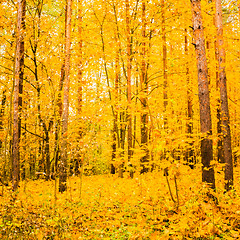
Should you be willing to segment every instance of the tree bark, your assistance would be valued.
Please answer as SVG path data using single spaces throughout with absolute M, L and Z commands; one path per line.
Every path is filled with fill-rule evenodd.
M 128 125 L 128 136 L 127 134 L 128 140 L 128 161 L 130 161 L 132 154 L 132 118 L 131 99 L 131 74 L 132 54 L 132 45 L 130 28 L 130 24 L 129 5 L 129 0 L 125 0 L 126 16 L 126 24 L 127 44 L 127 91 L 128 111 L 127 117 Z
M 166 114 L 168 103 L 168 98 L 167 89 L 168 85 L 167 68 L 167 49 L 166 34 L 165 17 L 165 0 L 161 0 L 162 10 L 162 40 L 163 44 L 162 48 L 163 54 L 163 94 L 164 120 L 164 129 L 167 130 L 168 128 L 168 127 L 167 112 Z
M 202 172 L 202 181 L 208 183 L 211 188 L 215 188 L 215 181 L 214 170 L 211 164 L 211 160 L 213 159 L 213 155 L 212 138 L 211 140 L 212 132 L 212 125 L 210 107 L 209 91 L 208 82 L 208 75 L 206 54 L 205 45 L 205 41 L 203 29 L 201 11 L 201 7 L 200 0 L 191 0 L 192 14 L 193 28 L 194 42 L 196 55 L 198 75 L 199 104 L 200 110 L 200 121 L 202 138 L 201 142 Z
M 83 158 L 82 148 L 83 142 L 82 143 L 83 131 L 82 113 L 83 97 L 83 41 L 82 34 L 83 28 L 82 23 L 83 25 L 82 8 L 82 0 L 79 0 L 78 5 L 78 25 L 79 41 L 78 58 L 79 56 L 78 69 L 78 104 L 77 108 L 78 120 L 79 127 L 78 132 L 78 143 L 76 160 L 75 165 L 75 173 L 77 176 L 80 172 L 80 167 L 82 167 L 83 163 L 82 164 Z
M 114 105 L 113 132 L 112 154 L 112 162 L 110 166 L 110 170 L 111 174 L 115 174 L 116 170 L 115 166 L 114 165 L 114 161 L 116 160 L 117 156 L 117 149 L 119 145 L 118 129 L 118 125 L 119 107 L 119 73 L 120 75 L 119 66 L 119 52 L 120 48 L 119 43 L 117 36 L 117 34 L 115 34 L 115 40 L 117 47 L 116 51 L 115 64 L 115 75 L 114 94 Z
M 61 152 L 61 156 L 59 170 L 59 192 L 63 192 L 67 190 L 67 171 L 68 149 L 67 151 L 68 145 L 68 125 L 69 103 L 69 93 L 70 75 L 69 77 L 70 69 L 70 58 L 71 36 L 71 24 L 72 4 L 72 0 L 67 0 L 66 3 L 66 22 L 65 51 L 65 77 L 64 88 L 63 103 L 62 124 L 62 133 Z
M 223 37 L 223 32 L 222 9 L 221 0 L 216 0 L 216 14 L 215 18 L 217 30 L 217 41 L 218 55 L 219 77 L 220 98 L 221 104 L 222 125 L 223 143 L 223 147 L 225 167 L 225 188 L 228 192 L 233 186 L 233 170 L 232 153 L 231 140 L 230 121 L 228 105 L 227 86 L 227 81 L 225 69 L 225 53 Z
M 0 133 L 4 131 L 3 122 L 4 115 L 6 103 L 6 91 L 4 88 L 3 93 L 1 105 L 0 114 Z M 0 153 L 2 148 L 3 144 L 3 143 L 2 139 L 0 139 Z
M 12 180 L 12 185 L 13 191 L 16 191 L 18 187 L 20 178 L 20 155 L 19 151 L 20 135 L 20 131 L 21 127 L 20 126 L 21 122 L 20 118 L 21 116 L 20 112 L 21 102 L 21 98 L 20 93 L 22 92 L 23 72 L 24 64 L 23 66 L 24 60 L 24 21 L 26 2 L 25 0 L 18 0 L 17 22 L 16 37 L 16 44 L 15 67 L 14 84 L 13 117 L 13 148 L 12 159 L 13 157 L 12 166 L 13 177 Z
M 187 92 L 187 124 L 186 129 L 188 140 L 188 145 L 186 151 L 185 158 L 187 162 L 192 169 L 194 168 L 194 158 L 193 141 L 192 137 L 193 131 L 193 107 L 192 98 L 193 100 L 192 93 L 192 89 L 189 71 L 189 53 L 188 46 L 187 29 L 185 29 L 185 47 L 186 67 L 186 72 Z
M 142 106 L 141 115 L 141 147 L 144 152 L 144 156 L 141 159 L 141 164 L 142 166 L 141 173 L 144 173 L 149 171 L 149 166 L 146 165 L 149 161 L 148 137 L 148 117 L 147 102 L 148 86 L 147 79 L 146 48 L 146 4 L 145 0 L 143 0 L 142 3 L 142 40 L 141 59 L 142 57 L 141 66 L 141 79 L 140 77 L 141 85 L 141 90 L 142 96 L 140 100 L 141 100 L 141 108 Z
M 60 159 L 60 145 L 59 141 L 60 137 L 59 135 L 61 123 L 62 109 L 62 97 L 63 85 L 65 77 L 65 63 L 63 63 L 61 68 L 61 72 L 58 90 L 57 103 L 56 102 L 57 107 L 56 116 L 57 116 L 55 128 L 55 132 L 54 155 L 55 163 L 54 161 L 55 174 L 59 173 L 58 172 L 58 166 Z
M 224 163 L 224 153 L 223 148 L 222 131 L 222 124 L 221 109 L 220 99 L 218 96 L 217 103 L 217 134 L 218 138 L 217 143 L 217 158 L 220 163 Z M 219 56 L 218 52 L 217 41 L 214 42 L 215 50 L 215 60 L 217 61 L 216 64 L 216 88 L 218 92 L 219 90 L 219 64 L 217 63 L 218 61 Z M 214 23 L 216 26 L 215 17 L 214 19 Z

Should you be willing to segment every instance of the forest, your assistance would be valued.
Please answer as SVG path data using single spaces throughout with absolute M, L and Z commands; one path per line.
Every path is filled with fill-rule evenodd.
M 240 142 L 240 106 L 238 92 L 240 88 L 240 36 L 240 0 L 93 0 L 0 0 L 0 239 L 228 239 L 240 239 Z

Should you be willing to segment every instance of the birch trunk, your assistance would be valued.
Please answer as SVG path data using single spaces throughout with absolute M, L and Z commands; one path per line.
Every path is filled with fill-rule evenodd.
M 66 5 L 66 26 L 65 47 L 65 77 L 64 88 L 63 103 L 62 124 L 62 133 L 61 152 L 61 156 L 59 170 L 59 192 L 63 192 L 66 191 L 67 187 L 67 174 L 68 144 L 68 125 L 69 103 L 69 89 L 70 79 L 69 75 L 70 71 L 70 58 L 71 36 L 71 20 L 72 6 L 72 2 L 71 0 L 67 0 Z

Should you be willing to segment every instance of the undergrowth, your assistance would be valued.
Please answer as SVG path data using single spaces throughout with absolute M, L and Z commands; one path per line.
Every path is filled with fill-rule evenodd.
M 169 181 L 174 197 L 176 197 L 174 185 L 174 174 L 177 178 L 179 201 L 178 205 L 172 201 L 166 179 L 161 170 L 143 175 L 135 175 L 133 179 L 126 177 L 122 179 L 110 175 L 92 176 L 84 176 L 82 180 L 82 187 L 78 177 L 71 177 L 68 181 L 68 190 L 64 193 L 55 193 L 56 182 L 40 180 L 22 182 L 18 192 L 14 194 L 10 188 L 4 188 L 0 197 L 0 239 L 131 239 L 236 239 L 240 238 L 240 179 L 239 168 L 235 169 L 235 188 L 227 193 L 223 192 L 223 174 L 220 170 L 216 174 L 217 190 L 210 193 L 216 197 L 217 202 L 208 197 L 208 188 L 201 183 L 201 174 L 200 167 L 193 170 L 186 166 L 174 166 L 169 173 Z

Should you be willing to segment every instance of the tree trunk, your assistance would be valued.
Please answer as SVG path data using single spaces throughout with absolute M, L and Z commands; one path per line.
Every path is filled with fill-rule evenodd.
M 4 131 L 3 122 L 4 115 L 6 103 L 6 91 L 4 88 L 3 93 L 1 105 L 0 114 L 0 133 L 2 133 Z M 0 141 L 0 154 L 2 149 L 3 143 L 2 139 L 1 138 Z
M 217 158 L 220 163 L 224 163 L 224 154 L 223 149 L 222 132 L 222 123 L 221 112 L 220 107 L 221 109 L 220 102 L 220 98 L 218 98 L 217 101 L 218 101 L 217 106 L 217 134 L 218 138 L 217 143 Z M 219 89 L 219 65 L 220 64 L 216 63 L 216 86 L 217 92 Z M 215 50 L 215 59 L 218 63 L 218 59 L 219 55 L 218 52 L 217 41 L 214 42 Z M 215 19 L 214 17 L 214 24 L 216 24 Z
M 21 130 L 20 123 L 21 125 L 20 114 L 21 98 L 20 94 L 22 90 L 23 74 L 24 45 L 23 40 L 24 42 L 24 24 L 25 8 L 26 4 L 25 0 L 18 0 L 17 22 L 16 39 L 16 44 L 15 67 L 15 80 L 14 84 L 13 117 L 13 151 L 12 156 L 13 162 L 12 169 L 13 173 L 12 184 L 13 192 L 18 188 L 20 177 L 20 156 L 19 152 L 20 134 L 20 128 Z
M 67 187 L 67 162 L 68 156 L 67 152 L 68 144 L 68 135 L 67 133 L 68 129 L 68 125 L 69 103 L 69 87 L 70 81 L 69 77 L 70 69 L 70 58 L 71 36 L 71 22 L 72 4 L 72 0 L 67 0 L 66 5 L 66 27 L 65 46 L 65 77 L 64 88 L 63 103 L 62 124 L 62 133 L 61 152 L 61 156 L 59 170 L 59 192 L 63 192 L 66 191 Z
M 163 44 L 162 48 L 163 54 L 163 95 L 164 113 L 164 129 L 166 130 L 168 129 L 167 122 L 168 124 L 167 116 L 167 112 L 166 114 L 168 103 L 168 98 L 167 89 L 168 85 L 167 72 L 167 48 L 166 37 L 165 20 L 165 0 L 161 0 L 162 10 L 162 40 Z
M 115 174 L 116 170 L 115 166 L 114 165 L 114 161 L 116 160 L 117 154 L 117 148 L 119 144 L 118 129 L 118 125 L 119 107 L 119 73 L 120 75 L 119 68 L 119 50 L 120 48 L 117 36 L 116 35 L 115 39 L 117 46 L 116 54 L 115 71 L 115 80 L 114 99 L 114 109 L 113 128 L 113 133 L 112 154 L 112 162 L 110 166 L 110 170 L 111 174 Z
M 82 167 L 83 163 L 82 164 L 83 156 L 82 149 L 83 141 L 82 143 L 83 131 L 82 113 L 83 97 L 83 51 L 82 26 L 83 21 L 82 12 L 82 0 L 79 0 L 78 7 L 78 18 L 79 22 L 78 23 L 79 43 L 79 50 L 78 54 L 79 58 L 78 69 L 78 103 L 77 110 L 79 127 L 78 132 L 78 139 L 77 137 L 78 143 L 77 154 L 76 158 L 75 167 L 75 173 L 77 176 L 80 172 L 80 167 Z
M 205 42 L 202 21 L 200 0 L 191 0 L 193 26 L 194 42 L 196 55 L 198 75 L 199 102 L 200 112 L 200 121 L 202 137 L 201 143 L 202 171 L 202 181 L 208 183 L 211 188 L 215 188 L 215 181 L 214 170 L 211 165 L 211 161 L 213 157 L 212 138 L 211 140 L 212 132 L 212 127 L 210 107 L 209 91 L 208 82 L 208 75 L 206 54 L 205 47 Z
M 144 156 L 141 159 L 141 164 L 142 166 L 141 173 L 144 173 L 149 171 L 149 166 L 146 165 L 149 161 L 148 136 L 148 117 L 147 102 L 148 86 L 147 79 L 146 48 L 146 4 L 145 0 L 143 0 L 142 3 L 142 43 L 141 56 L 142 60 L 141 65 L 141 79 L 140 77 L 141 83 L 141 88 L 142 96 L 140 100 L 141 100 L 141 105 L 142 109 L 141 114 L 141 147 L 144 152 Z
M 233 186 L 233 169 L 232 154 L 231 139 L 230 124 L 230 120 L 228 106 L 227 85 L 226 83 L 227 81 L 225 69 L 225 52 L 223 38 L 223 34 L 222 11 L 222 6 L 220 0 L 216 0 L 216 14 L 215 18 L 217 30 L 217 41 L 218 55 L 219 77 L 220 98 L 221 102 L 222 127 L 223 141 L 224 160 L 225 164 L 225 188 L 228 192 Z
M 127 44 L 127 91 L 128 109 L 128 114 L 127 118 L 128 124 L 128 161 L 132 160 L 131 159 L 132 153 L 132 118 L 131 99 L 131 73 L 132 55 L 132 45 L 130 29 L 130 24 L 129 5 L 129 0 L 125 0 L 126 14 L 126 18 Z
M 49 180 L 50 179 L 51 169 L 50 152 L 50 139 L 49 135 L 51 128 L 53 124 L 53 121 L 50 120 L 49 123 L 48 129 L 45 123 L 43 123 L 43 127 L 45 135 L 44 139 L 45 145 L 44 153 L 45 157 L 45 166 L 46 180 Z
M 59 136 L 60 128 L 60 122 L 62 114 L 62 96 L 63 86 L 65 75 L 65 70 L 64 72 L 65 67 L 65 63 L 63 63 L 61 69 L 61 73 L 59 85 L 57 100 L 57 109 L 56 116 L 57 116 L 55 128 L 55 141 L 54 146 L 55 144 L 54 151 L 54 162 L 55 174 L 59 173 L 58 172 L 58 165 L 60 158 Z
M 126 112 L 125 110 L 121 110 L 119 114 L 120 126 L 120 156 L 119 155 L 121 163 L 119 167 L 118 174 L 118 176 L 122 178 L 123 176 L 123 167 L 124 155 L 125 149 L 124 151 L 125 145 L 126 129 L 126 123 L 127 121 L 126 116 Z M 120 94 L 121 96 L 121 93 Z
M 187 124 L 186 129 L 188 140 L 188 144 L 185 155 L 185 158 L 187 162 L 192 169 L 194 168 L 194 158 L 193 141 L 192 137 L 193 131 L 193 115 L 192 90 L 191 82 L 189 72 L 189 55 L 188 46 L 187 29 L 185 29 L 185 47 L 186 67 L 186 72 L 187 92 Z
M 6 157 L 7 147 L 6 136 L 4 141 L 3 140 L 3 139 L 1 136 L 0 142 L 0 155 L 3 160 L 2 173 L 2 179 L 5 183 L 6 177 L 6 165 L 7 161 Z M 3 93 L 1 105 L 0 116 L 0 133 L 2 137 L 4 134 L 3 135 L 4 130 L 4 126 L 3 124 L 5 111 L 6 105 L 6 91 L 4 88 Z M 4 142 L 4 149 L 5 147 L 4 153 L 4 155 L 2 150 L 3 148 L 3 142 Z

